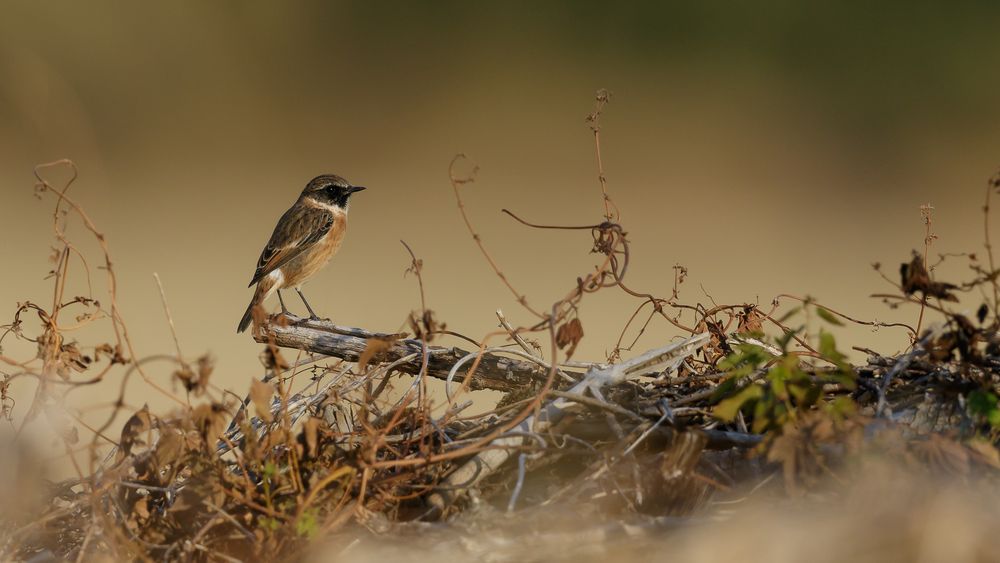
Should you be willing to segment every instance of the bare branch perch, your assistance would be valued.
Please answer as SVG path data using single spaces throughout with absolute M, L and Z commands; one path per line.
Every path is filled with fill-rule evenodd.
M 277 346 L 308 351 L 354 362 L 358 360 L 368 344 L 369 338 L 390 341 L 390 347 L 377 358 L 380 362 L 393 362 L 414 354 L 413 359 L 401 363 L 396 367 L 400 371 L 411 374 L 419 373 L 421 366 L 421 340 L 403 338 L 399 335 L 372 332 L 359 328 L 338 326 L 328 321 L 312 320 L 289 316 L 289 322 L 284 325 L 274 322 L 266 324 L 254 333 L 255 341 L 262 343 L 272 342 Z M 506 392 L 524 388 L 533 381 L 544 381 L 546 375 L 544 369 L 532 362 L 503 357 L 494 353 L 485 353 L 471 381 L 471 389 L 488 389 Z M 471 352 L 455 347 L 429 346 L 427 375 L 439 379 L 446 380 L 453 365 Z

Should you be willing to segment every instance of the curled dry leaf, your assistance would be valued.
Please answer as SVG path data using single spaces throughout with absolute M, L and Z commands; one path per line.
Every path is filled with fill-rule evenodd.
M 289 362 L 284 358 L 279 349 L 275 346 L 268 345 L 265 348 L 261 356 L 261 361 L 265 367 L 275 372 L 282 372 L 288 369 L 290 366 Z
M 196 407 L 192 413 L 192 419 L 206 446 L 213 447 L 226 427 L 229 416 L 223 404 L 214 403 L 203 404 Z
M 914 252 L 912 260 L 908 263 L 903 263 L 900 267 L 901 285 L 905 294 L 911 295 L 919 291 L 926 297 L 935 297 L 943 301 L 957 302 L 959 300 L 950 292 L 958 288 L 954 284 L 933 281 L 925 267 L 923 258 L 918 253 Z
M 322 421 L 315 417 L 310 417 L 305 423 L 303 429 L 306 443 L 308 450 L 309 457 L 315 457 L 317 451 L 318 441 L 318 432 Z
M 570 346 L 566 353 L 568 358 L 572 356 L 579 342 L 581 341 L 584 334 L 582 324 L 578 318 L 573 318 L 559 327 L 556 334 L 556 344 L 561 349 Z
M 155 457 L 157 464 L 161 467 L 174 466 L 184 453 L 185 447 L 184 435 L 177 428 L 171 427 L 161 428 L 161 433 L 159 438 L 156 443 Z
M 737 333 L 743 334 L 750 333 L 763 333 L 763 327 L 764 315 L 753 305 L 746 305 L 741 312 L 737 314 L 738 324 L 737 329 Z
M 188 363 L 183 363 L 180 367 L 172 373 L 172 377 L 180 381 L 183 387 L 189 392 L 190 392 L 197 387 L 197 378 L 194 372 Z
M 199 358 L 194 366 L 184 362 L 180 368 L 173 373 L 174 377 L 180 380 L 186 391 L 199 395 L 203 394 L 208 385 L 208 381 L 214 369 L 214 360 L 207 354 Z
M 144 405 L 143 408 L 138 411 L 128 419 L 122 429 L 119 445 L 119 459 L 123 459 L 131 454 L 134 447 L 138 445 L 145 445 L 146 442 L 143 437 L 151 428 L 151 420 L 149 412 L 148 405 Z
M 390 349 L 393 342 L 392 340 L 381 338 L 370 338 L 367 339 L 365 348 L 359 358 L 358 363 L 358 368 L 361 373 L 365 372 L 369 363 L 373 360 L 377 359 L 385 352 Z
M 930 342 L 927 348 L 930 356 L 936 361 L 950 361 L 956 353 L 959 359 L 974 364 L 979 365 L 984 361 L 978 345 L 983 338 L 970 320 L 961 314 L 953 314 L 950 319 L 953 329 L 945 332 Z
M 86 370 L 92 359 L 81 352 L 75 343 L 63 343 L 62 337 L 56 332 L 46 330 L 38 339 L 38 357 L 44 360 L 51 357 L 54 359 L 52 366 L 56 373 L 64 380 L 68 380 L 72 372 L 80 373 Z M 54 348 L 57 352 L 53 353 Z
M 99 361 L 102 357 L 115 358 L 115 348 L 111 344 L 107 343 L 103 343 L 95 347 L 94 352 L 95 359 Z
M 148 497 L 142 497 L 133 504 L 133 514 L 138 517 L 140 522 L 145 522 L 150 516 L 150 512 L 148 508 Z
M 424 311 L 422 315 L 418 315 L 414 312 L 411 312 L 408 319 L 408 323 L 416 339 L 431 342 L 437 333 L 446 330 L 447 324 L 437 320 L 433 311 L 429 309 Z
M 254 380 L 251 386 L 250 393 L 251 400 L 253 403 L 258 417 L 263 421 L 267 423 L 272 422 L 272 417 L 270 408 L 272 395 L 273 397 L 275 390 L 274 385 L 258 380 Z
M 82 354 L 75 343 L 64 344 L 60 348 L 60 352 L 56 368 L 59 375 L 64 379 L 69 379 L 71 369 L 79 374 L 86 370 L 92 359 Z
M 719 323 L 710 319 L 706 319 L 696 327 L 699 332 L 708 331 L 712 336 L 710 342 L 702 350 L 702 354 L 707 362 L 714 364 L 719 360 L 732 353 L 732 349 L 728 342 L 724 327 Z

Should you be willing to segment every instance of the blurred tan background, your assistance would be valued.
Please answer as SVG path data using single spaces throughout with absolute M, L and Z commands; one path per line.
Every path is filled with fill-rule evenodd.
M 32 166 L 63 157 L 75 159 L 82 176 L 71 191 L 109 238 L 121 286 L 120 304 L 141 356 L 173 351 L 152 273 L 163 280 L 186 356 L 210 352 L 219 360 L 214 382 L 241 392 L 261 373 L 258 345 L 234 328 L 252 293 L 245 286 L 274 222 L 313 175 L 332 171 L 371 189 L 354 198 L 348 241 L 331 266 L 305 288 L 316 310 L 342 324 L 394 331 L 420 302 L 401 238 L 424 260 L 428 305 L 452 328 L 477 338 L 496 327 L 494 310 L 501 306 L 515 324 L 530 323 L 466 236 L 448 183 L 447 166 L 454 153 L 467 152 L 481 167 L 479 180 L 466 188 L 466 204 L 488 247 L 514 283 L 540 307 L 563 295 L 594 263 L 587 233 L 532 232 L 499 213 L 504 206 L 540 223 L 579 224 L 599 222 L 602 210 L 590 132 L 584 122 L 599 87 L 615 93 L 603 120 L 602 147 L 610 190 L 633 242 L 632 287 L 669 296 L 675 263 L 690 268 L 682 302 L 769 302 L 778 293 L 806 294 L 858 318 L 915 322 L 915 309 L 891 311 L 868 294 L 890 289 L 869 266 L 882 261 L 890 275 L 924 240 L 919 205 L 934 205 L 935 252 L 981 251 L 983 188 L 1000 161 L 1000 43 L 995 41 L 1000 5 L 957 2 L 939 10 L 903 2 L 803 4 L 784 0 L 761 7 L 738 3 L 354 3 L 176 2 L 154 5 L 125 2 L 49 3 L 7 2 L 0 20 L 0 256 L 0 313 L 27 299 L 49 304 L 50 201 L 38 202 L 32 195 Z M 578 357 L 603 360 L 637 301 L 609 294 L 586 300 L 581 315 L 586 332 Z M 845 341 L 890 353 L 907 346 L 904 332 L 847 328 L 838 332 Z M 649 349 L 678 333 L 656 321 L 638 346 Z M 967 276 L 965 261 L 955 260 L 942 277 Z M 31 350 L 7 340 L 4 353 L 22 357 Z M 173 367 L 163 364 L 149 369 L 166 383 Z M 130 401 L 154 400 L 137 385 Z M 70 232 L 86 240 L 77 223 Z M 291 293 L 291 309 L 303 311 Z

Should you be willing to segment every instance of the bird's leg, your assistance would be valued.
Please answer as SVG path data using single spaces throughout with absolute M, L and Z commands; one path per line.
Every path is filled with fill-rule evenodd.
M 303 302 L 308 311 L 310 315 L 310 320 L 320 320 L 320 317 L 318 317 L 309 304 L 304 295 L 299 288 L 295 288 L 295 290 L 298 294 Z
M 283 315 L 288 316 L 290 314 L 283 301 L 282 295 L 281 294 L 280 290 L 281 289 L 277 290 L 276 291 L 278 297 L 282 312 Z

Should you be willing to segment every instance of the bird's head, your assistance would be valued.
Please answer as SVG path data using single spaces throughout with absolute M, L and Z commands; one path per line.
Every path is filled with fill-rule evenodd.
M 302 192 L 301 197 L 313 199 L 319 203 L 338 207 L 347 210 L 350 195 L 367 188 L 360 186 L 354 186 L 345 179 L 336 175 L 329 174 L 318 176 L 310 181 Z

